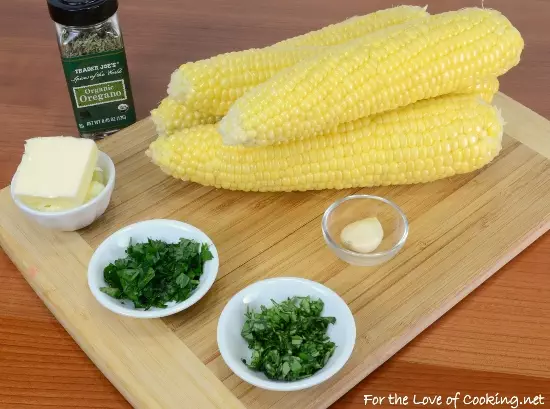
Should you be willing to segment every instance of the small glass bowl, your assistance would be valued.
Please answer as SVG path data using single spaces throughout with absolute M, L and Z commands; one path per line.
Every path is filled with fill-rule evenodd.
M 336 201 L 325 211 L 322 221 L 322 232 L 328 246 L 340 259 L 352 265 L 363 266 L 375 266 L 392 259 L 402 248 L 407 238 L 409 229 L 408 221 L 403 211 L 394 203 L 384 198 L 370 195 L 352 195 Z M 343 246 L 340 239 L 340 235 L 344 227 L 351 223 L 369 217 L 377 217 L 381 224 L 384 232 L 383 240 L 374 253 L 359 253 L 348 249 Z

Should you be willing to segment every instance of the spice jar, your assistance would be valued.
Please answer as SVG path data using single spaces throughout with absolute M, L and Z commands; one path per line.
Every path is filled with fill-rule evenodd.
M 55 23 L 63 68 L 67 82 L 77 124 L 81 137 L 99 139 L 134 123 L 136 118 L 123 40 L 117 16 L 118 0 L 48 0 L 48 6 L 51 18 Z

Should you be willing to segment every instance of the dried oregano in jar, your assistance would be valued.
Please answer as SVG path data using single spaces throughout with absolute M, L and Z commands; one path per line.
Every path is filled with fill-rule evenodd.
M 106 22 L 95 30 L 79 30 L 75 32 L 68 27 L 63 30 L 60 45 L 60 51 L 63 58 L 81 57 L 91 54 L 96 54 L 111 51 L 119 50 L 123 48 L 122 38 L 112 25 Z
M 76 120 L 81 136 L 96 139 L 106 136 L 134 123 L 136 118 L 123 40 L 117 17 L 118 0 L 47 0 L 51 17 L 55 21 L 60 52 Z

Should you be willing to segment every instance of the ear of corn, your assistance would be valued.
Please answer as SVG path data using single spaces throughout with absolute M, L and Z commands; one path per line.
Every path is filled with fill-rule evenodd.
M 184 104 L 179 103 L 169 98 L 165 98 L 161 103 L 159 107 L 151 112 L 151 116 L 156 126 L 158 135 L 170 135 L 178 131 L 200 125 L 217 123 L 221 118 L 221 116 L 215 116 L 191 110 Z M 490 104 L 499 87 L 499 82 L 497 78 L 489 78 L 477 84 L 468 87 L 457 94 L 476 94 Z
M 389 28 L 341 45 L 327 48 L 319 55 L 296 64 L 249 91 L 234 104 L 218 126 L 225 144 L 266 145 L 319 135 L 339 124 L 411 104 L 417 101 L 450 93 L 472 86 L 486 78 L 496 78 L 518 64 L 523 47 L 522 36 L 501 13 L 493 10 L 472 8 L 428 17 L 417 23 L 413 22 Z
M 184 104 L 179 103 L 169 98 L 165 98 L 156 109 L 151 111 L 151 117 L 156 127 L 158 135 L 171 134 L 179 130 L 199 125 L 214 124 L 218 122 L 221 118 L 221 117 L 203 113 L 190 109 Z
M 200 125 L 210 124 L 214 124 L 220 121 L 222 116 L 211 115 L 190 109 L 186 105 L 173 100 L 170 98 L 165 98 L 156 109 L 151 111 L 151 117 L 156 127 L 157 135 L 170 135 L 178 131 Z M 497 78 L 490 78 L 469 87 L 458 93 L 477 94 L 487 102 L 492 102 L 493 97 L 499 89 L 499 82 Z
M 408 6 L 404 5 L 381 10 L 368 14 L 349 18 L 339 23 L 333 24 L 311 32 L 276 43 L 275 46 L 295 47 L 314 46 L 331 46 L 344 43 L 390 26 L 401 24 L 407 21 L 426 17 L 430 14 L 426 11 L 426 7 Z
M 397 25 L 415 19 L 423 18 L 429 15 L 424 8 L 409 6 L 401 6 L 366 15 L 355 17 L 310 33 L 286 40 L 267 48 L 228 53 L 204 60 L 185 64 L 173 73 L 168 92 L 173 99 L 186 104 L 189 108 L 217 115 L 225 114 L 233 102 L 251 88 L 267 80 L 280 71 L 304 59 L 317 55 L 322 47 L 340 44 L 390 26 Z
M 236 53 L 222 54 L 203 61 L 192 62 L 185 64 L 172 74 L 167 94 L 173 99 L 183 103 L 191 109 L 215 115 L 222 115 L 226 113 L 234 102 L 247 91 L 253 87 L 266 81 L 278 72 L 320 52 L 323 47 L 279 48 L 272 47 L 264 49 L 254 49 Z
M 328 135 L 271 146 L 261 147 L 226 146 L 213 124 L 185 130 L 168 137 L 161 137 L 151 144 L 148 154 L 163 171 L 177 178 L 226 189 L 250 191 L 287 191 L 361 187 L 426 182 L 478 169 L 490 162 L 500 152 L 503 126 L 498 110 L 474 95 L 448 95 L 439 98 L 424 100 L 403 108 L 340 125 L 337 132 Z

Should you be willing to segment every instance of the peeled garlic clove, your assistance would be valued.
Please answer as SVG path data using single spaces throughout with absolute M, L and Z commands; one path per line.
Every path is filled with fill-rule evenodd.
M 341 233 L 341 241 L 345 247 L 353 251 L 361 253 L 369 253 L 377 249 L 382 241 L 384 234 L 382 226 L 378 219 L 375 217 L 371 217 L 351 223 L 344 228 Z

